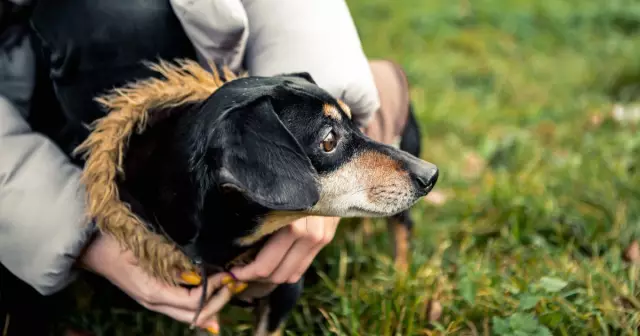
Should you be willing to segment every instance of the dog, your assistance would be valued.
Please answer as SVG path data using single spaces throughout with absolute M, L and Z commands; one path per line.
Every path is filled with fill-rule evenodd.
M 117 114 L 108 114 L 78 150 L 87 154 L 83 180 L 87 183 L 91 214 L 103 231 L 109 231 L 108 224 L 137 217 L 153 232 L 163 235 L 184 254 L 209 273 L 228 269 L 240 259 L 251 258 L 275 231 L 304 216 L 366 217 L 389 217 L 407 224 L 407 210 L 435 187 L 439 173 L 437 166 L 410 153 L 420 153 L 415 132 L 417 125 L 412 114 L 399 149 L 370 139 L 353 122 L 348 106 L 319 87 L 308 73 L 291 73 L 268 77 L 248 76 L 225 81 L 215 90 L 202 89 L 204 80 L 215 82 L 206 71 L 191 62 L 182 62 L 180 68 L 164 63 L 156 67 L 168 80 L 154 79 L 117 91 L 110 97 L 123 103 Z M 302 279 L 297 283 L 280 285 L 271 293 L 253 304 L 262 307 L 255 335 L 278 334 L 281 324 L 294 307 L 302 291 Z M 144 131 L 132 123 L 118 124 L 130 112 L 125 105 L 130 102 L 153 113 Z M 163 88 L 146 100 L 135 95 L 148 90 L 153 91 L 154 86 Z M 115 196 L 127 205 L 114 210 L 107 208 Z M 107 178 L 116 179 L 117 190 L 99 184 Z M 152 263 L 169 263 L 168 259 L 154 255 Z M 115 140 L 126 139 L 126 154 Z M 125 241 L 135 234 L 121 233 L 118 237 Z M 108 160 L 122 162 L 121 166 L 105 164 Z M 106 98 L 101 101 L 107 106 L 116 106 Z M 139 247 L 131 243 L 132 250 L 139 251 Z M 124 216 L 112 215 L 123 210 Z M 173 80 L 174 87 L 164 85 Z

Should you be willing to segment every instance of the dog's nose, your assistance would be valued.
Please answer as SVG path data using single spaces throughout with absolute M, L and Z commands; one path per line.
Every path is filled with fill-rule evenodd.
M 422 196 L 427 195 L 434 187 L 439 177 L 439 170 L 436 165 L 421 159 L 404 151 L 396 151 L 391 154 L 400 161 L 404 163 L 404 167 L 408 172 L 412 181 L 413 185 L 415 191 Z
M 434 187 L 437 181 L 439 176 L 439 172 L 438 168 L 434 165 L 424 161 L 418 164 L 414 164 L 411 170 L 412 170 L 414 178 L 415 183 L 419 191 L 425 194 L 429 193 Z
M 437 168 L 432 168 L 430 172 L 424 175 L 416 176 L 416 181 L 420 189 L 426 191 L 424 192 L 429 192 L 434 187 L 436 182 L 438 178 L 439 172 Z

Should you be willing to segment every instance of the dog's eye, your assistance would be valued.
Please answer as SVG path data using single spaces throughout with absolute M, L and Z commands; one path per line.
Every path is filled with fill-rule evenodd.
M 331 152 L 336 147 L 337 143 L 337 141 L 335 135 L 333 131 L 330 131 L 323 140 L 321 144 L 322 149 L 326 152 Z

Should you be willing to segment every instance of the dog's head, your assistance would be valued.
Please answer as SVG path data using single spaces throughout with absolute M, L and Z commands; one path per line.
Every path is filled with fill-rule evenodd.
M 134 211 L 181 246 L 194 245 L 196 250 L 209 264 L 224 265 L 245 249 L 298 218 L 310 215 L 345 217 L 379 217 L 393 215 L 408 208 L 433 188 L 439 175 L 436 166 L 395 148 L 373 141 L 362 133 L 351 119 L 348 107 L 315 84 L 309 74 L 297 73 L 270 77 L 251 77 L 239 78 L 226 83 L 203 101 L 166 106 L 168 117 L 131 139 L 125 163 L 122 196 L 128 195 Z
M 344 104 L 316 85 L 312 78 L 305 72 L 269 77 L 250 77 L 237 79 L 222 86 L 190 114 L 188 121 L 191 170 L 198 173 L 198 181 L 208 181 L 201 191 L 206 194 L 224 192 L 242 196 L 246 200 L 267 210 L 272 219 L 276 217 L 288 220 L 307 215 L 347 217 L 376 217 L 392 215 L 408 208 L 433 188 L 439 174 L 436 166 L 395 148 L 371 140 L 362 133 L 351 119 L 349 110 Z M 261 229 L 252 236 L 243 238 L 242 244 L 248 244 L 282 226 L 271 221 L 268 228 Z M 208 199 L 203 193 L 202 200 Z
M 269 77 L 250 77 L 235 79 L 221 86 L 222 78 L 186 61 L 179 66 L 162 64 L 155 68 L 165 76 L 165 80 L 152 79 L 135 83 L 97 100 L 111 112 L 96 124 L 96 129 L 75 151 L 87 155 L 82 178 L 87 188 L 89 213 L 101 230 L 110 233 L 135 254 L 143 268 L 167 280 L 173 278 L 175 269 L 189 269 L 189 261 L 184 257 L 197 257 L 210 266 L 225 267 L 239 256 L 249 256 L 269 234 L 287 225 L 294 219 L 310 215 L 346 217 L 378 217 L 392 215 L 408 208 L 433 188 L 439 174 L 436 167 L 405 152 L 370 140 L 359 130 L 351 119 L 348 107 L 317 86 L 308 74 L 300 73 Z M 184 252 L 175 254 L 176 245 Z M 163 234 L 169 241 L 157 237 Z

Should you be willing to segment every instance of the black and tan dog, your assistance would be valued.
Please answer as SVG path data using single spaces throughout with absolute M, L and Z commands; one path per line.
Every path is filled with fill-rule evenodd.
M 240 259 L 250 258 L 271 234 L 298 218 L 310 215 L 346 217 L 376 217 L 399 216 L 433 188 L 438 177 L 437 167 L 404 151 L 372 140 L 361 132 L 352 121 L 348 107 L 317 86 L 308 74 L 301 73 L 267 77 L 236 77 L 226 72 L 226 83 L 215 72 L 209 73 L 191 61 L 172 65 L 163 62 L 152 67 L 165 77 L 138 82 L 99 99 L 111 112 L 97 122 L 91 135 L 77 150 L 87 155 L 83 178 L 87 187 L 90 215 L 104 233 L 111 234 L 140 259 L 140 265 L 152 274 L 171 283 L 180 284 L 179 272 L 205 269 L 211 272 L 226 270 Z M 302 288 L 301 282 L 280 286 L 261 302 L 266 305 L 256 335 L 273 334 L 296 303 Z

